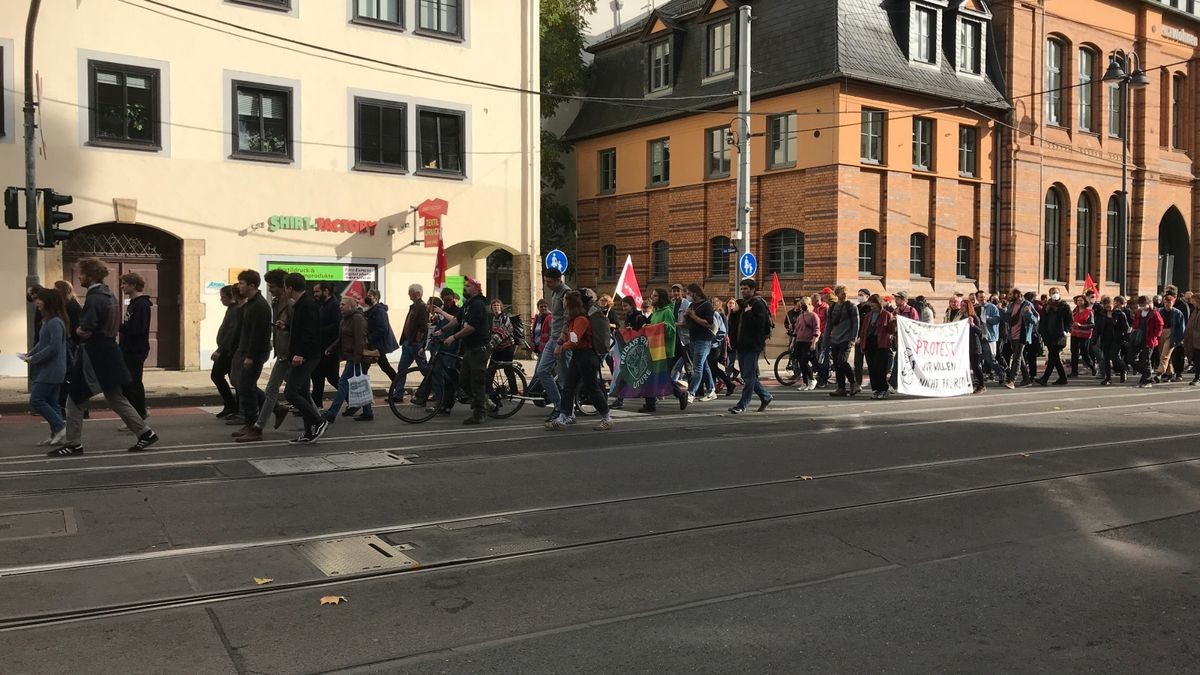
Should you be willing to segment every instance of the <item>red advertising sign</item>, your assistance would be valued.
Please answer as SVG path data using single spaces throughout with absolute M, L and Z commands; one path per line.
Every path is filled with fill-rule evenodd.
M 448 213 L 448 201 L 436 198 L 427 200 L 417 207 L 418 215 L 423 221 L 424 243 L 425 247 L 438 247 L 442 239 L 442 230 L 441 217 Z

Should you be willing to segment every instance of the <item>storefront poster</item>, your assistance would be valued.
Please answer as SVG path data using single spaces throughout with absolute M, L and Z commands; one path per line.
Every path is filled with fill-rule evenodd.
M 350 281 L 366 281 L 375 282 L 377 271 L 375 265 L 359 265 L 335 263 L 298 263 L 282 261 L 268 262 L 267 270 L 282 269 L 290 273 L 300 273 L 308 282 L 323 281 L 333 282 Z
M 899 393 L 925 397 L 947 397 L 971 394 L 973 390 L 969 359 L 969 344 L 968 321 L 957 321 L 946 324 L 927 324 L 901 317 L 897 317 L 898 389 Z
M 444 287 L 453 290 L 459 298 L 462 298 L 465 284 L 465 276 L 459 275 L 447 275 Z

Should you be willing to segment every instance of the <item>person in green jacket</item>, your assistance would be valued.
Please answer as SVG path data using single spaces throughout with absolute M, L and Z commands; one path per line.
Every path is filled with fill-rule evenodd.
M 650 301 L 653 308 L 648 324 L 665 324 L 665 347 L 669 363 L 674 364 L 676 337 L 676 330 L 674 306 L 666 290 L 661 288 L 654 290 L 651 294 Z M 637 412 L 648 413 L 656 411 L 656 397 L 646 397 L 644 406 L 640 408 Z M 681 392 L 677 389 L 675 394 L 679 401 L 681 411 L 686 409 L 688 403 L 686 390 Z

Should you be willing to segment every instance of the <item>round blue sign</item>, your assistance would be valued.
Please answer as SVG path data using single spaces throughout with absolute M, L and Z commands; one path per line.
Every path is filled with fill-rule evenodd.
M 568 268 L 568 260 L 566 254 L 559 249 L 555 249 L 547 254 L 545 260 L 545 267 L 548 269 L 555 269 L 565 274 Z
M 753 277 L 757 271 L 758 263 L 754 254 L 747 252 L 740 257 L 738 264 L 739 270 L 743 277 Z

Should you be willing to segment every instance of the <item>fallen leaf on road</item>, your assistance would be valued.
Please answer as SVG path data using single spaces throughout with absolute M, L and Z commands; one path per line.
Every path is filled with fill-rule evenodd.
M 273 582 L 273 578 L 266 578 L 254 577 L 254 581 L 257 585 L 261 585 L 268 584 Z
M 338 605 L 344 602 L 348 602 L 347 598 L 343 596 L 334 596 L 323 596 L 320 600 L 320 605 Z
M 1061 410 L 1061 407 L 1057 406 L 1053 407 L 1054 410 Z
M 806 481 L 813 480 L 813 477 L 810 475 L 801 475 L 800 478 L 801 480 Z
M 1026 458 L 1030 457 L 1030 454 L 1026 453 L 1020 453 L 1022 457 L 1026 457 Z

